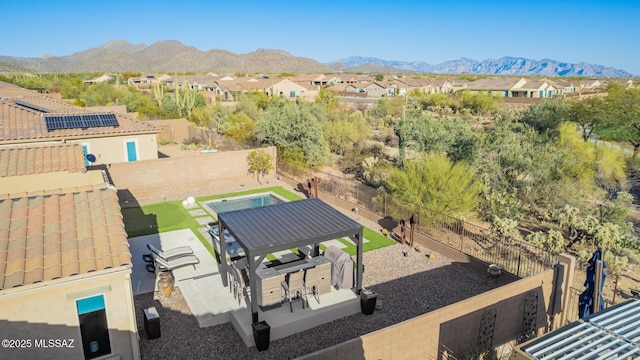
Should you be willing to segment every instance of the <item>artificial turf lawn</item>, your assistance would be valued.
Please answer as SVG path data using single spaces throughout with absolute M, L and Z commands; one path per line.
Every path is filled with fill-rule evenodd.
M 190 209 L 185 209 L 181 200 L 169 201 L 132 208 L 123 208 L 122 212 L 126 231 L 129 238 L 190 228 L 210 252 L 214 254 L 213 246 L 202 235 L 199 230 L 203 225 L 198 223 L 189 213 L 189 211 L 201 209 L 199 203 L 212 200 L 266 192 L 273 192 L 291 201 L 302 199 L 299 195 L 290 192 L 281 187 L 273 187 L 202 197 L 196 199 L 197 206 Z M 369 242 L 364 244 L 363 251 L 367 251 L 391 245 L 396 242 L 374 230 L 364 227 L 363 235 Z M 342 249 L 351 255 L 355 255 L 356 247 L 349 240 L 339 239 L 347 248 Z M 320 249 L 325 250 L 322 244 Z

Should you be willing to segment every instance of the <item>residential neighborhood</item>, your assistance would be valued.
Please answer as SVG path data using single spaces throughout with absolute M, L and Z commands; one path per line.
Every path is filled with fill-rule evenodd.
M 578 265 L 574 256 L 518 243 L 503 243 L 489 235 L 473 235 L 471 225 L 463 223 L 464 230 L 457 230 L 446 223 L 391 219 L 353 195 L 347 186 L 317 187 L 338 180 L 320 171 L 312 181 L 283 167 L 275 148 L 196 153 L 162 146 L 160 138 L 186 139 L 189 126 L 185 119 L 137 121 L 135 114 L 117 106 L 76 107 L 60 97 L 0 82 L 0 211 L 4 220 L 0 228 L 0 308 L 13 310 L 0 312 L 0 335 L 10 340 L 0 354 L 20 356 L 19 340 L 61 339 L 67 346 L 31 349 L 25 358 L 53 357 L 58 358 L 141 359 L 158 357 L 158 344 L 173 347 L 165 356 L 173 358 L 187 350 L 180 334 L 192 332 L 205 342 L 219 342 L 243 349 L 219 354 L 224 358 L 261 358 L 263 354 L 285 354 L 289 346 L 314 338 L 319 330 L 355 334 L 294 352 L 296 358 L 413 358 L 427 354 L 441 358 L 464 351 L 469 340 L 480 342 L 483 351 L 509 351 L 527 360 L 538 345 L 525 340 L 575 321 L 573 277 Z M 257 91 L 271 97 L 313 102 L 321 90 L 335 92 L 337 96 L 358 96 L 377 99 L 408 96 L 410 92 L 453 94 L 458 91 L 481 92 L 503 97 L 548 99 L 561 98 L 595 84 L 519 78 L 489 78 L 473 81 L 408 79 L 402 76 L 379 80 L 366 76 L 316 75 L 282 78 L 263 76 L 235 78 L 231 75 L 182 75 L 149 74 L 128 79 L 128 84 L 146 92 L 160 86 L 212 94 L 208 106 Z M 215 210 L 221 196 L 228 203 L 255 196 L 269 196 L 282 204 L 233 211 Z M 261 181 L 246 171 L 254 151 L 267 151 L 272 170 Z M 317 276 L 318 285 L 306 285 L 292 293 L 293 274 L 297 272 L 310 282 Z M 498 253 L 464 250 L 486 241 L 504 249 Z M 435 290 L 443 293 L 421 305 L 402 304 L 404 298 L 425 298 Z M 538 254 L 528 259 L 508 260 L 513 248 Z M 599 316 L 615 316 L 635 302 L 613 307 Z M 412 286 L 426 281 L 434 273 L 440 274 L 434 285 Z M 111 80 L 107 74 L 86 82 L 85 86 Z M 339 270 L 338 257 L 347 262 L 349 271 Z M 638 350 L 611 347 L 617 353 Z M 167 293 L 165 287 L 167 273 L 172 281 Z M 315 267 L 325 275 L 310 275 Z M 478 337 L 477 326 L 488 329 Z M 156 209 L 151 213 L 141 213 L 145 207 Z M 223 231 L 231 240 L 220 241 Z M 176 227 L 178 217 L 184 217 L 183 224 Z M 391 290 L 400 284 L 407 291 Z
M 504 98 L 555 98 L 589 93 L 605 89 L 608 82 L 595 79 L 573 82 L 555 79 L 547 79 L 516 77 L 489 77 L 472 81 L 456 79 L 421 79 L 402 75 L 392 76 L 382 81 L 376 80 L 374 75 L 324 74 L 302 74 L 285 78 L 271 75 L 252 76 L 236 78 L 232 75 L 217 75 L 212 73 L 205 75 L 190 75 L 178 76 L 167 74 L 149 74 L 127 79 L 127 83 L 141 89 L 149 89 L 160 84 L 168 88 L 185 88 L 202 91 L 209 98 L 214 98 L 220 101 L 233 101 L 236 94 L 254 91 L 262 92 L 270 96 L 275 95 L 290 99 L 300 99 L 312 102 L 320 89 L 335 93 L 340 96 L 353 96 L 379 99 L 386 97 L 403 96 L 407 92 L 453 94 L 459 91 L 482 92 Z M 635 82 L 631 79 L 624 81 L 624 87 L 633 87 Z M 96 82 L 109 76 L 105 75 L 90 81 Z

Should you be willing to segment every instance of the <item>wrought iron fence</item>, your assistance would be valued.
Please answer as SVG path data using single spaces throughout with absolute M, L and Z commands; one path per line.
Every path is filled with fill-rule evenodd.
M 315 177 L 319 179 L 318 190 L 375 213 L 382 217 L 394 219 L 409 219 L 413 213 L 418 216 L 418 223 L 417 232 L 463 253 L 490 264 L 496 264 L 506 271 L 522 278 L 536 274 L 551 268 L 557 261 L 557 254 L 522 241 L 498 236 L 494 234 L 489 230 L 453 217 L 395 199 L 384 191 L 372 188 L 355 181 L 313 169 L 299 167 L 278 161 L 278 175 L 286 177 L 301 183 L 306 183 L 308 179 Z
M 579 320 L 579 297 L 585 289 L 582 289 L 571 287 L 569 291 L 569 303 L 566 310 L 566 320 L 564 325 L 574 322 Z M 616 304 L 614 302 L 604 297 L 603 294 L 604 305 L 605 309 Z

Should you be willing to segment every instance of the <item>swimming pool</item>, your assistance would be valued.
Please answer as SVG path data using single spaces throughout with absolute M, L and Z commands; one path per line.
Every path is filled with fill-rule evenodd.
M 206 205 L 217 214 L 230 211 L 249 209 L 279 204 L 287 201 L 276 196 L 272 193 L 263 193 L 251 195 L 224 199 L 207 202 Z

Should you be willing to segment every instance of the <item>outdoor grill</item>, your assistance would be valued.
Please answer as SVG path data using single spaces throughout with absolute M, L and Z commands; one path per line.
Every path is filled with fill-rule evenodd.
M 332 244 L 331 246 L 327 247 L 324 253 L 324 257 L 331 262 L 331 283 L 337 290 L 344 288 L 349 289 L 354 287 L 354 277 L 353 273 L 354 265 L 350 255 Z

